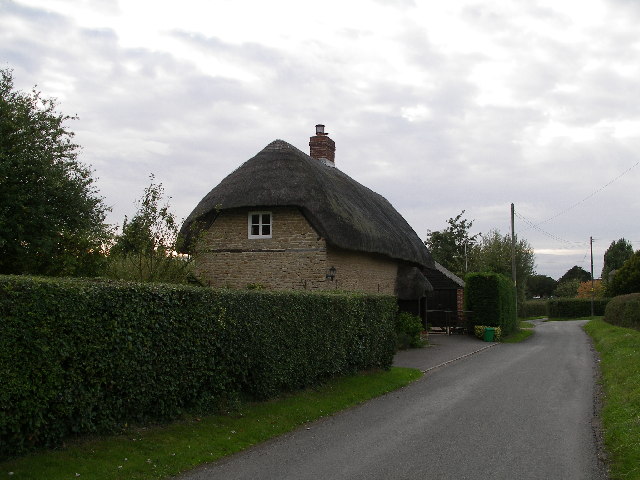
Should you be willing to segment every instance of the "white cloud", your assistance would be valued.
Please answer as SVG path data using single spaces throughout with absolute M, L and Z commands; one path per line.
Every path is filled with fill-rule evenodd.
M 289 0 L 274 3 L 188 0 L 176 3 L 142 1 L 0 0 L 0 63 L 14 68 L 14 80 L 20 89 L 37 84 L 45 95 L 59 97 L 61 111 L 80 116 L 72 125 L 83 148 L 82 158 L 96 169 L 102 193 L 115 208 L 110 221 L 119 224 L 141 194 L 152 171 L 163 182 L 179 217 L 184 217 L 217 182 L 275 138 L 282 138 L 305 151 L 315 123 L 325 123 L 337 145 L 337 166 L 391 201 L 423 238 L 465 208 L 477 231 L 509 228 L 509 204 L 514 201 L 517 211 L 535 223 L 548 219 L 589 195 L 640 159 L 640 105 L 633 100 L 640 95 L 640 41 L 637 34 L 640 10 L 632 1 L 464 1 L 451 3 L 369 1 L 308 3 Z M 558 277 L 585 256 L 563 241 L 580 242 L 579 250 L 590 235 L 600 239 L 594 247 L 596 265 L 610 241 L 622 237 L 640 239 L 640 229 L 628 218 L 636 218 L 640 203 L 635 192 L 640 170 L 635 168 L 598 194 L 540 227 L 551 236 L 517 222 L 518 231 L 535 246 L 539 271 Z

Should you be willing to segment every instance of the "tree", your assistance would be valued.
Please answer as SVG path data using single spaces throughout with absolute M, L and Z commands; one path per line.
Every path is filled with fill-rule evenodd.
M 590 299 L 592 296 L 592 289 L 593 291 L 593 298 L 603 298 L 605 294 L 605 290 L 603 282 L 600 280 L 594 280 L 594 282 L 588 281 L 580 283 L 577 289 L 576 296 L 578 298 L 585 298 Z
M 450 225 L 441 231 L 428 231 L 428 237 L 425 243 L 435 260 L 449 270 L 460 277 L 464 277 L 467 271 L 467 266 L 469 253 L 476 243 L 479 234 L 470 235 L 470 230 L 473 224 L 473 220 L 467 220 L 462 217 L 466 210 L 462 210 L 455 218 L 449 218 L 447 222 Z
M 526 286 L 527 294 L 527 298 L 538 297 L 544 298 L 552 296 L 557 285 L 557 281 L 546 275 L 532 275 L 527 281 Z
M 4 68 L 0 73 L 0 273 L 8 274 L 79 275 L 95 275 L 99 273 L 104 262 L 103 247 L 109 238 L 110 229 L 104 222 L 108 209 L 98 195 L 91 170 L 78 160 L 79 146 L 72 142 L 74 134 L 65 124 L 75 118 L 58 113 L 56 100 L 43 98 L 35 88 L 29 93 L 14 90 L 12 71 Z
M 578 290 L 582 282 L 579 280 L 574 278 L 571 278 L 558 282 L 558 285 L 554 292 L 554 296 L 558 297 L 573 298 L 577 297 Z
M 610 295 L 615 296 L 640 292 L 640 250 L 639 250 L 621 266 L 610 281 L 607 290 Z
M 601 277 L 606 283 L 609 279 L 609 274 L 611 271 L 619 269 L 634 253 L 631 243 L 623 238 L 616 241 L 613 241 L 604 254 L 604 262 Z
M 117 235 L 109 254 L 108 276 L 121 279 L 141 281 L 179 283 L 187 283 L 190 273 L 190 258 L 178 254 L 178 224 L 168 202 L 162 204 L 164 196 L 164 189 L 161 183 L 154 184 L 155 176 L 150 174 L 150 185 L 145 189 L 142 198 L 137 202 L 137 211 L 130 220 L 125 216 L 121 234 Z
M 473 248 L 471 256 L 471 264 L 474 272 L 493 272 L 502 274 L 510 278 L 512 277 L 512 266 L 511 237 L 508 233 L 503 236 L 497 229 L 492 229 L 489 233 L 482 235 L 479 243 Z M 518 300 L 520 304 L 524 301 L 527 280 L 534 274 L 535 264 L 535 257 L 531 245 L 525 240 L 516 238 L 515 258 L 516 262 L 516 280 L 518 295 Z
M 591 280 L 591 274 L 579 266 L 575 265 L 566 272 L 557 282 L 560 283 L 570 280 L 577 280 L 579 283 L 589 281 Z

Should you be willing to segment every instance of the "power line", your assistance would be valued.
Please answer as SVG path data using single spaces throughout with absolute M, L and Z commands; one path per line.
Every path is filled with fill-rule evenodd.
M 640 164 L 640 159 L 637 162 L 616 177 L 611 180 L 607 183 L 591 193 L 591 194 L 562 211 L 551 217 L 547 219 L 536 224 L 537 225 L 541 225 L 550 221 L 570 211 L 594 196 L 619 179 Z M 532 225 L 533 229 L 536 227 Z
M 556 235 L 550 233 L 537 226 L 540 224 L 535 224 L 531 221 L 517 212 L 515 214 L 532 228 L 549 237 L 556 241 L 574 246 L 582 246 L 586 245 L 586 242 L 575 242 L 564 239 Z

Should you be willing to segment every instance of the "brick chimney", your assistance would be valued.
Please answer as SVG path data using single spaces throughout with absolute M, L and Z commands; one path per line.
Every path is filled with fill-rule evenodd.
M 311 137 L 309 142 L 310 150 L 310 156 L 319 160 L 330 166 L 335 166 L 335 142 L 327 136 L 329 134 L 324 132 L 325 125 L 319 124 L 316 127 L 316 135 Z

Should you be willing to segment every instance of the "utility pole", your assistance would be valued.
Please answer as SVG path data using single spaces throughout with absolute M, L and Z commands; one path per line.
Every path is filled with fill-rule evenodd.
M 594 300 L 595 286 L 594 282 L 593 265 L 593 238 L 594 237 L 590 236 L 590 242 L 591 264 L 591 281 L 592 285 L 591 290 L 591 316 L 593 319 L 594 313 Z
M 514 205 L 515 204 L 511 203 L 511 243 L 512 265 L 512 279 L 515 289 L 515 297 L 516 319 L 517 317 L 517 305 L 518 295 L 517 291 L 516 268 L 516 250 L 515 235 L 514 224 L 515 210 Z

